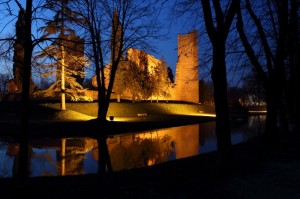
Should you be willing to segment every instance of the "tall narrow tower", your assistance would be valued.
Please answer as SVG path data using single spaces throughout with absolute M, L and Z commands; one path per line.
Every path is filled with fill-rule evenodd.
M 121 23 L 119 19 L 119 16 L 116 10 L 114 10 L 113 15 L 113 19 L 111 35 L 111 58 L 110 63 L 112 63 L 116 60 L 120 50 L 121 46 L 122 28 Z M 121 57 L 121 60 L 123 60 L 123 57 Z
M 175 100 L 188 102 L 199 103 L 199 93 L 198 60 L 198 40 L 197 31 L 195 30 L 187 34 L 179 35 L 178 38 L 178 59 L 176 67 L 175 82 L 175 92 L 174 94 Z

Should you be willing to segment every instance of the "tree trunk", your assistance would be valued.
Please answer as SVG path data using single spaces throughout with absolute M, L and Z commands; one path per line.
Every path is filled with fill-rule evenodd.
M 277 125 L 278 117 L 277 100 L 279 99 L 276 99 L 276 90 L 274 86 L 270 83 L 273 81 L 269 80 L 266 86 L 266 94 L 267 112 L 265 128 L 265 139 L 266 143 L 276 143 L 274 142 L 278 141 L 278 130 Z
M 102 122 L 106 122 L 107 121 L 106 119 L 106 115 L 108 111 L 109 101 L 107 102 L 105 94 L 105 88 L 102 87 L 104 86 L 99 87 L 98 85 L 98 118 L 97 116 L 98 121 Z
M 26 7 L 25 22 L 26 20 L 25 35 L 25 41 L 24 48 L 26 49 L 24 53 L 24 63 L 23 72 L 22 105 L 22 114 L 20 134 L 20 163 L 19 170 L 20 168 L 19 177 L 22 178 L 26 178 L 28 177 L 29 169 L 28 164 L 29 160 L 28 155 L 28 146 L 29 124 L 29 94 L 31 78 L 30 79 L 31 71 L 31 67 L 32 49 L 33 49 L 31 37 L 31 28 L 32 6 L 32 0 L 27 0 Z
M 110 172 L 112 171 L 112 167 L 111 163 L 108 149 L 106 141 L 106 137 L 104 134 L 100 134 L 100 137 L 97 138 L 98 148 L 98 174 L 102 175 L 106 173 L 106 172 Z
M 215 41 L 213 48 L 213 60 L 212 73 L 212 77 L 214 88 L 214 97 L 216 117 L 216 127 L 217 141 L 218 151 L 220 155 L 221 161 L 223 163 L 230 163 L 227 161 L 231 161 L 231 138 L 230 129 L 229 110 L 228 106 L 227 85 L 226 71 L 225 58 L 225 41 L 220 39 Z

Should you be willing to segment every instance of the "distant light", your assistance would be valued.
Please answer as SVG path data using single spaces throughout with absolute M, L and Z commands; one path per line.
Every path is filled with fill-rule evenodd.
M 249 111 L 247 112 L 254 113 L 267 113 L 267 111 Z

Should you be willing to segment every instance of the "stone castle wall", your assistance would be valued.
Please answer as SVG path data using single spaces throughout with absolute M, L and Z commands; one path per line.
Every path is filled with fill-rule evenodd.
M 188 102 L 199 103 L 199 92 L 198 57 L 198 41 L 197 31 L 195 30 L 190 33 L 178 36 L 178 59 L 176 67 L 175 81 L 174 94 L 174 99 L 180 101 L 184 101 Z
M 178 59 L 176 67 L 175 79 L 175 83 L 169 91 L 171 95 L 167 98 L 159 96 L 153 96 L 148 100 L 169 100 L 190 102 L 195 103 L 199 103 L 199 95 L 198 58 L 198 46 L 197 31 L 195 30 L 190 33 L 178 36 Z M 138 56 L 141 51 L 137 49 L 129 49 L 127 53 L 127 59 L 139 65 L 140 60 Z M 148 65 L 148 69 L 150 73 L 161 61 L 157 59 L 153 56 L 147 53 Z M 121 99 L 132 100 L 132 94 L 129 92 L 125 92 L 121 95 Z M 92 77 L 92 82 L 95 87 L 97 86 L 96 80 L 96 76 Z M 110 98 L 115 100 L 118 96 L 113 93 Z M 93 99 L 97 101 L 97 95 L 93 94 Z

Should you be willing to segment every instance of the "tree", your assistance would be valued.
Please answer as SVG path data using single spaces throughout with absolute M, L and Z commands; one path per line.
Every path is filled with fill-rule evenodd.
M 128 69 L 126 72 L 124 79 L 126 86 L 132 95 L 132 100 L 135 101 L 139 101 L 149 99 L 152 94 L 153 88 L 154 85 L 151 82 L 151 76 L 149 72 L 148 58 L 146 53 L 143 51 L 137 51 L 137 56 L 134 60 L 130 61 L 129 60 Z
M 256 105 L 261 103 L 259 102 L 264 102 L 265 100 L 265 92 L 266 94 L 264 87 L 262 83 L 257 77 L 254 72 L 254 74 L 250 74 L 244 78 L 243 84 L 243 88 L 245 93 L 249 99 L 251 103 L 249 104 L 248 102 L 248 105 Z
M 172 84 L 173 82 L 174 84 L 174 77 L 172 69 L 168 66 L 167 71 L 168 77 Z
M 287 59 L 288 64 L 287 85 L 286 92 L 288 105 L 287 109 L 290 120 L 293 124 L 298 124 L 300 123 L 298 115 L 300 111 L 300 107 L 299 103 L 300 99 L 300 87 L 299 89 L 300 81 L 300 70 L 299 66 L 300 50 L 299 27 L 300 27 L 299 12 L 299 5 L 300 7 L 299 1 L 295 0 L 289 0 L 290 4 L 289 21 L 289 30 L 287 42 L 287 53 L 288 61 Z
M 126 84 L 124 76 L 125 77 L 126 77 L 128 68 L 129 63 L 125 61 L 120 61 L 118 68 L 116 72 L 116 74 L 113 87 L 113 93 L 114 91 L 117 95 L 117 101 L 120 102 L 120 98 L 122 94 L 126 89 Z
M 28 146 L 29 124 L 28 118 L 29 114 L 29 95 L 31 78 L 31 63 L 32 53 L 34 45 L 33 44 L 31 30 L 32 32 L 32 0 L 26 0 L 26 11 L 22 8 L 18 2 L 17 2 L 21 11 L 21 12 L 25 13 L 25 19 L 24 42 L 24 49 L 27 49 L 24 53 L 23 79 L 22 88 L 22 110 L 21 129 L 19 137 L 20 149 L 20 167 L 19 176 L 22 178 L 27 178 L 29 169 L 28 166 L 28 158 L 29 160 L 28 151 Z
M 18 90 L 21 91 L 22 87 L 23 80 L 22 77 L 22 70 L 24 59 L 24 32 L 26 24 L 25 23 L 25 12 L 24 14 L 23 10 L 20 10 L 18 15 L 18 19 L 16 23 L 16 40 L 14 46 L 14 54 L 13 59 L 14 63 L 13 68 L 14 79 Z
M 200 102 L 203 104 L 208 105 L 212 105 L 214 104 L 214 100 L 213 95 L 214 97 L 213 90 L 213 86 L 212 82 L 205 82 L 204 80 L 200 80 L 199 83 Z
M 81 0 L 74 3 L 74 5 L 80 13 L 85 22 L 82 25 L 87 31 L 89 38 L 87 42 L 91 44 L 91 53 L 89 57 L 96 68 L 95 72 L 97 76 L 98 94 L 98 120 L 102 122 L 106 122 L 106 115 L 108 110 L 110 98 L 112 91 L 117 69 L 126 51 L 131 47 L 140 47 L 143 49 L 151 47 L 149 39 L 157 38 L 159 27 L 157 22 L 155 13 L 160 10 L 155 8 L 155 3 L 151 1 L 129 1 L 131 0 L 119 1 L 115 0 L 111 1 Z M 108 65 L 107 61 L 111 66 L 107 84 L 106 80 L 104 68 Z M 108 60 L 107 57 L 110 53 L 110 59 Z
M 217 144 L 221 159 L 225 164 L 231 157 L 231 139 L 230 130 L 229 111 L 228 104 L 227 83 L 226 62 L 225 64 L 226 50 L 226 42 L 230 29 L 233 20 L 237 10 L 239 6 L 240 1 L 238 0 L 229 1 L 226 5 L 224 5 L 225 10 L 223 11 L 220 1 L 216 0 L 213 0 L 213 4 L 211 7 L 210 1 L 206 0 L 201 0 L 202 8 L 203 13 L 205 22 L 206 30 L 213 48 L 213 62 L 211 70 L 211 75 L 214 87 L 214 97 L 216 117 L 216 122 Z M 214 9 L 214 14 L 212 14 L 212 9 Z M 214 21 L 213 16 L 216 16 Z
M 20 156 L 19 168 L 18 177 L 23 178 L 28 177 L 29 170 L 28 159 L 29 161 L 28 154 L 29 150 L 28 149 L 29 123 L 30 104 L 29 103 L 31 78 L 32 64 L 32 60 L 33 50 L 35 46 L 46 40 L 45 38 L 39 38 L 35 35 L 32 34 L 32 24 L 34 20 L 42 20 L 38 17 L 41 10 L 41 2 L 34 2 L 37 4 L 33 5 L 33 0 L 27 0 L 25 10 L 22 5 L 18 0 L 12 1 L 9 0 L 4 3 L 6 7 L 6 10 L 9 16 L 13 15 L 12 11 L 10 7 L 11 4 L 16 4 L 20 11 L 20 13 L 23 13 L 22 19 L 24 19 L 22 33 L 23 35 L 21 44 L 20 49 L 25 49 L 22 54 L 23 54 L 22 81 L 22 92 L 21 120 L 19 136 Z M 19 36 L 14 35 L 6 38 L 0 39 L 1 41 L 10 42 L 15 42 Z
M 205 42 L 200 47 L 200 52 L 209 60 L 200 64 L 200 66 L 206 66 L 211 63 L 212 67 L 208 67 L 213 84 L 214 98 L 216 117 L 216 125 L 217 143 L 219 155 L 221 162 L 226 164 L 231 158 L 231 142 L 229 113 L 227 87 L 227 71 L 226 65 L 229 45 L 228 42 L 228 35 L 232 32 L 231 26 L 240 3 L 240 0 L 221 1 L 217 0 L 201 0 L 200 3 L 198 1 L 180 0 L 176 0 L 172 11 L 179 16 L 188 15 L 187 17 L 186 24 L 190 24 L 195 27 L 200 25 L 201 28 L 199 32 L 202 38 L 199 42 Z M 203 11 L 199 13 L 199 9 Z M 192 20 L 195 23 L 191 23 Z
M 237 26 L 242 43 L 255 71 L 257 74 L 258 80 L 262 82 L 266 93 L 267 113 L 265 133 L 268 142 L 273 142 L 278 140 L 278 133 L 277 118 L 280 117 L 281 126 L 283 127 L 284 131 L 289 131 L 286 118 L 286 109 L 284 104 L 285 98 L 284 90 L 287 78 L 285 61 L 287 60 L 287 44 L 289 25 L 289 1 L 269 1 L 260 2 L 259 6 L 267 10 L 264 18 L 260 18 L 258 14 L 254 12 L 253 5 L 251 5 L 249 0 L 245 0 L 245 4 L 246 8 L 245 12 L 249 15 L 258 34 L 256 38 L 257 43 L 248 40 L 253 32 L 253 29 L 249 30 L 244 27 L 244 18 L 242 18 L 242 10 L 238 9 L 238 15 Z M 256 51 L 255 49 L 258 45 L 263 51 Z M 270 23 L 265 23 L 267 21 Z
M 18 15 L 18 19 L 15 26 L 16 27 L 15 32 L 16 30 L 16 38 L 14 44 L 14 49 L 13 62 L 14 62 L 13 66 L 13 70 L 14 80 L 17 88 L 17 92 L 22 92 L 23 74 L 24 54 L 25 49 L 24 48 L 24 41 L 25 43 L 24 33 L 26 25 L 25 19 L 25 15 L 24 10 L 20 10 Z M 30 93 L 32 93 L 35 87 L 35 86 L 33 82 L 31 78 L 30 83 Z
M 6 88 L 7 90 L 6 85 L 9 80 L 10 79 L 9 74 L 6 74 L 0 73 L 0 94 L 3 94 L 6 90 Z
M 153 73 L 152 71 L 151 80 L 151 84 L 153 84 L 153 88 L 152 95 L 158 97 L 156 98 L 162 97 L 166 98 L 170 96 L 170 90 L 169 90 L 172 85 L 172 76 L 170 76 L 172 72 L 170 68 L 163 57 L 162 58 L 158 66 L 155 67 Z
M 74 98 L 76 98 L 77 93 L 83 89 L 82 85 L 84 76 L 85 74 L 83 69 L 86 64 L 83 52 L 84 50 L 84 40 L 78 37 L 75 32 L 70 26 L 72 24 L 81 20 L 67 5 L 72 1 L 60 0 L 53 1 L 46 1 L 45 9 L 49 9 L 55 13 L 53 19 L 47 22 L 45 26 L 39 29 L 44 33 L 42 38 L 49 38 L 54 35 L 58 38 L 53 39 L 51 44 L 42 49 L 42 51 L 35 58 L 43 61 L 37 65 L 45 69 L 53 69 L 48 72 L 44 73 L 44 76 L 50 76 L 56 73 L 56 82 L 47 89 L 40 92 L 46 96 L 54 96 L 57 89 L 60 88 L 61 92 L 61 109 L 66 110 L 65 101 L 65 94 L 68 93 Z M 50 58 L 50 62 L 45 61 L 45 59 Z M 67 92 L 66 88 L 71 90 Z

